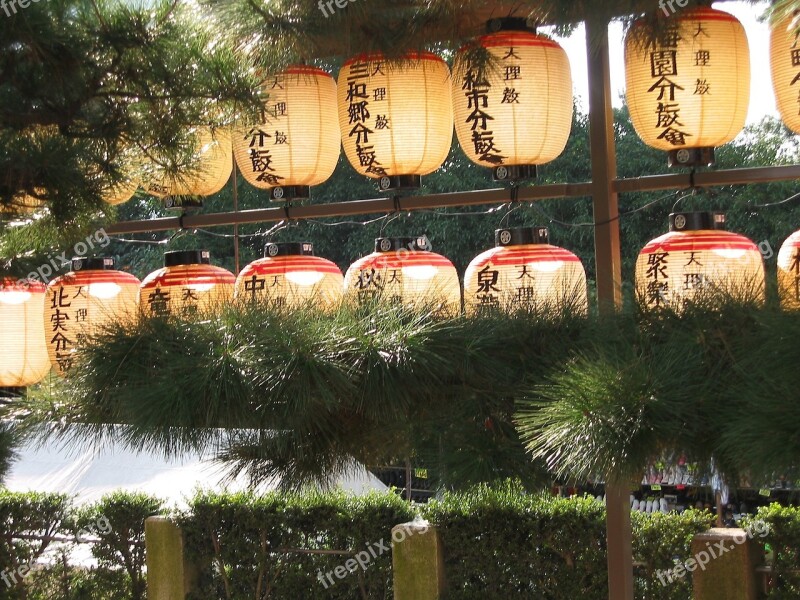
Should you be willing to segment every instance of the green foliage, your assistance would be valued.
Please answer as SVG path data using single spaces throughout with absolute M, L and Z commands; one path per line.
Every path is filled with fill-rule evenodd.
M 413 510 L 393 493 L 357 497 L 337 492 L 327 494 L 309 493 L 301 495 L 270 493 L 263 496 L 199 493 L 191 502 L 189 511 L 180 516 L 179 522 L 185 533 L 191 559 L 202 565 L 194 600 L 217 598 L 242 600 L 246 598 L 305 599 L 356 598 L 363 591 L 371 598 L 391 599 L 392 595 L 391 554 L 374 546 L 380 542 L 390 546 L 392 526 L 413 519 Z M 342 579 L 334 577 L 335 585 L 325 579 L 325 574 L 346 563 L 353 555 L 374 547 L 376 558 L 370 557 L 369 567 Z M 353 554 L 300 554 L 287 549 L 348 551 Z
M 13 463 L 17 458 L 15 448 L 17 444 L 17 435 L 13 423 L 7 422 L 0 422 L 0 482 L 1 484 L 10 470 Z
M 767 597 L 771 600 L 789 600 L 800 597 L 800 510 L 795 507 L 787 507 L 774 503 L 767 507 L 760 507 L 755 516 L 748 520 L 744 526 L 751 528 L 754 533 L 753 537 L 760 545 L 767 545 L 771 548 L 774 588 Z M 763 535 L 765 523 L 769 528 L 768 533 Z
M 0 572 L 8 573 L 8 583 L 0 584 L 0 600 L 49 600 L 56 597 L 65 600 L 145 600 L 146 586 L 143 572 L 145 551 L 144 544 L 144 519 L 164 511 L 161 500 L 141 494 L 118 492 L 107 496 L 94 504 L 76 509 L 64 494 L 18 493 L 0 490 Z M 100 539 L 92 547 L 92 554 L 98 561 L 98 566 L 87 570 L 70 564 L 68 555 L 77 543 L 85 543 L 89 539 Z M 17 536 L 57 537 L 72 540 L 68 542 L 54 542 L 49 540 L 21 539 Z M 35 567 L 24 579 L 16 574 L 18 569 L 30 565 Z

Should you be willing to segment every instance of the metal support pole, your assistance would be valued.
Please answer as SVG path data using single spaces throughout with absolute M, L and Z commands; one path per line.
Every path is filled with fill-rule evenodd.
M 608 39 L 608 19 L 586 20 L 589 91 L 589 117 L 592 171 L 592 191 L 595 227 L 596 277 L 598 303 L 601 314 L 613 314 L 621 304 L 621 257 L 618 212 L 618 196 L 614 186 L 617 175 L 610 79 Z M 633 600 L 632 532 L 630 515 L 629 490 L 618 482 L 608 481 L 606 486 L 608 578 L 610 600 Z

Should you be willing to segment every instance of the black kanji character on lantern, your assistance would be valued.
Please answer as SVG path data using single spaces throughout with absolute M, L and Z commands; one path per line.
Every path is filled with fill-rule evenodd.
M 71 353 L 64 353 L 56 352 L 55 357 L 59 368 L 63 371 L 69 371 L 73 365 L 74 359 L 74 355 Z
M 62 331 L 66 331 L 67 327 L 65 326 L 65 322 L 70 320 L 68 313 L 60 310 L 58 307 L 55 312 L 52 314 L 50 319 L 52 324 L 53 324 L 52 329 L 53 332 Z
M 646 294 L 646 303 L 658 307 L 666 303 L 669 290 L 669 285 L 668 281 L 651 281 L 647 283 Z
M 367 88 L 367 84 L 355 81 L 350 81 L 349 83 L 348 90 L 346 95 L 346 99 L 349 103 L 356 99 L 361 99 L 368 100 Z
M 251 278 L 245 280 L 244 285 L 245 292 L 251 292 L 251 299 L 255 299 L 257 292 L 265 290 L 265 279 L 258 278 L 254 273 Z
M 481 75 L 479 76 L 473 69 L 469 69 L 465 74 L 462 80 L 462 90 L 472 90 L 475 88 L 487 88 L 491 87 L 486 79 Z
M 269 150 L 260 150 L 250 149 L 250 157 L 252 165 L 252 171 L 255 173 L 259 173 L 267 171 L 275 171 L 271 164 L 273 158 L 271 155 Z
M 700 50 L 695 53 L 695 66 L 708 66 L 710 59 L 710 52 L 707 50 Z
M 665 94 L 668 90 L 668 99 L 673 102 L 675 98 L 675 90 L 684 90 L 684 88 L 671 81 L 666 77 L 662 75 L 648 90 L 648 92 L 652 92 L 658 89 L 659 93 L 657 100 L 660 100 L 664 99 Z
M 707 281 L 705 275 L 698 273 L 684 273 L 684 290 L 690 290 L 701 289 L 706 286 Z
M 658 46 L 669 48 L 677 48 L 679 41 L 683 39 L 680 35 L 678 27 L 674 26 L 670 26 L 659 35 L 658 42 Z
M 274 144 L 279 145 L 288 144 L 287 137 L 287 135 L 283 132 L 276 131 L 275 134 L 275 140 Z
M 284 89 L 280 82 L 278 77 L 276 76 L 274 79 L 270 89 Z
M 528 286 L 518 287 L 514 298 L 514 303 L 520 305 L 529 305 L 533 303 L 535 299 L 535 288 Z
M 656 127 L 665 128 L 675 124 L 682 126 L 683 124 L 678 121 L 678 117 L 680 109 L 679 104 L 663 103 L 659 103 L 656 110 L 657 116 L 657 120 Z
M 349 124 L 366 121 L 370 117 L 370 113 L 368 109 L 369 102 L 365 101 L 351 103 L 348 107 Z
M 186 287 L 188 288 L 182 288 L 182 297 L 181 299 L 183 303 L 187 303 L 190 301 L 197 302 L 199 299 L 194 289 Z
M 148 295 L 148 303 L 152 314 L 165 315 L 169 313 L 168 305 L 170 298 L 170 292 L 164 292 L 159 288 L 157 288 Z
M 501 61 L 510 58 L 514 58 L 520 61 L 520 57 L 515 53 L 515 48 L 513 47 L 509 47 L 508 50 L 505 55 L 501 57 Z
M 505 74 L 504 78 L 506 81 L 519 79 L 521 74 L 521 67 L 516 65 L 512 66 L 505 66 Z
M 696 31 L 693 33 L 693 37 L 697 37 L 702 34 L 705 37 L 710 37 L 710 36 L 704 28 L 702 22 L 698 22 Z
M 691 250 L 689 259 L 687 262 L 684 266 L 689 266 L 693 264 L 695 264 L 701 267 L 704 265 L 697 260 L 696 256 L 697 252 Z
M 386 93 L 386 88 L 384 87 L 378 87 L 380 88 L 375 88 L 373 91 L 374 97 L 374 101 L 381 101 L 385 100 L 387 94 Z
M 477 273 L 478 277 L 477 278 L 478 288 L 475 293 L 489 293 L 493 291 L 497 292 L 501 291 L 496 287 L 499 277 L 499 271 L 497 270 L 490 269 L 490 265 L 487 265 Z
M 646 272 L 646 277 L 652 279 L 666 278 L 668 277 L 666 271 L 669 253 L 665 252 L 657 252 L 649 255 L 648 258 L 648 268 Z
M 81 308 L 76 311 L 75 318 L 76 323 L 79 322 L 84 322 L 87 320 L 88 314 L 88 310 L 85 308 Z
M 489 293 L 477 295 L 479 303 L 477 307 L 479 314 L 486 314 L 499 309 L 500 304 L 499 299 L 496 295 Z
M 67 302 L 64 294 L 65 290 L 62 286 L 58 288 L 53 290 L 53 293 L 51 301 L 51 308 L 55 309 L 58 308 L 67 308 L 71 306 L 71 302 Z
M 672 76 L 677 75 L 677 63 L 676 58 L 677 52 L 674 50 L 662 50 L 650 52 L 651 77 Z
M 369 269 L 371 270 L 364 270 L 360 271 L 356 282 L 358 289 L 362 290 L 370 288 L 375 288 L 379 290 L 383 290 L 382 278 L 381 273 L 374 268 Z
M 72 298 L 74 299 L 79 297 L 88 298 L 87 290 L 87 286 L 78 286 L 76 292 Z
M 368 138 L 369 134 L 375 133 L 374 131 L 368 128 L 362 123 L 357 123 L 351 130 L 349 133 L 349 137 L 356 136 L 356 144 L 368 143 L 369 139 Z
M 55 352 L 68 350 L 73 344 L 73 341 L 66 337 L 63 333 L 60 332 L 51 338 L 50 343 L 55 345 Z
M 517 92 L 515 88 L 508 88 L 508 87 L 504 89 L 503 96 L 501 103 L 506 103 L 510 104 L 513 103 L 519 103 L 519 92 Z
M 530 272 L 527 264 L 523 264 L 521 267 L 521 271 L 519 277 L 518 275 L 517 279 L 529 278 L 527 279 L 534 279 L 534 277 Z
M 475 149 L 475 153 L 479 155 L 479 160 L 493 164 L 502 164 L 506 157 L 499 154 L 501 150 L 495 146 L 494 139 L 492 131 L 472 131 L 472 140 Z
M 262 172 L 256 179 L 256 181 L 263 182 L 269 185 L 276 186 L 281 185 L 282 180 L 286 178 L 284 177 L 275 175 L 274 173 Z
M 656 139 L 663 139 L 674 146 L 680 146 L 685 145 L 686 141 L 685 140 L 686 137 L 692 137 L 692 135 L 671 127 L 667 127 Z
M 249 131 L 245 137 L 245 139 L 250 138 L 249 148 L 252 148 L 257 145 L 261 147 L 265 146 L 265 139 L 273 137 L 271 135 L 259 128 L 254 128 Z
M 282 101 L 276 103 L 274 107 L 274 113 L 275 119 L 282 116 L 286 116 L 287 112 L 287 106 L 286 102 Z
M 693 95 L 710 95 L 710 85 L 706 79 L 699 79 L 699 77 L 696 81 L 696 88 Z
M 376 115 L 375 129 L 377 130 L 386 129 L 390 129 L 389 122 L 388 118 L 384 115 Z
M 380 74 L 385 76 L 385 74 L 382 69 L 383 65 L 383 62 L 375 62 L 374 65 L 374 69 L 371 74 L 371 76 L 375 76 L 376 74 Z
M 388 280 L 387 285 L 397 281 L 398 284 L 402 284 L 402 279 L 399 275 L 400 271 L 399 269 L 393 269 L 391 272 L 391 277 L 389 281 Z

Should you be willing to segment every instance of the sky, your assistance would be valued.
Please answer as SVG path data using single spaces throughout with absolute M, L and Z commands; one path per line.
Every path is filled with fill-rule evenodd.
M 733 14 L 741 21 L 747 34 L 751 57 L 751 96 L 747 124 L 758 122 L 765 114 L 778 117 L 769 69 L 769 29 L 767 24 L 758 20 L 768 6 L 768 2 L 751 3 L 736 1 L 715 3 L 713 7 Z M 569 38 L 555 37 L 567 53 L 571 63 L 574 93 L 583 112 L 588 112 L 588 90 L 585 28 L 582 24 Z M 621 106 L 625 85 L 623 43 L 624 39 L 622 23 L 616 22 L 611 25 L 609 33 L 612 99 L 615 106 Z M 654 7 L 657 7 L 657 0 L 653 0 Z

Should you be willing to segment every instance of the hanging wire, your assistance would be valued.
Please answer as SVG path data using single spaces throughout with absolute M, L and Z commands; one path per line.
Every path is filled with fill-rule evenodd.
M 759 205 L 753 205 L 754 208 L 766 208 L 774 206 L 778 206 L 787 203 L 796 199 L 800 197 L 800 193 L 797 193 L 781 201 Z

